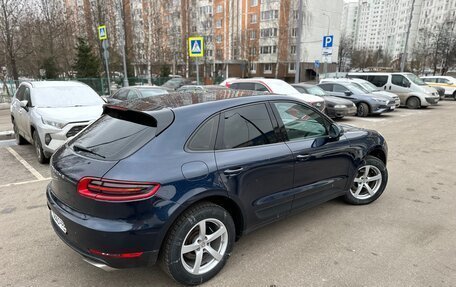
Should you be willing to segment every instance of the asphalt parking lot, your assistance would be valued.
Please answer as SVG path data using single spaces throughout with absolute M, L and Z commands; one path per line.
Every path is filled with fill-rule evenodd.
M 346 118 L 339 122 L 377 130 L 386 137 L 389 147 L 389 157 L 388 161 L 389 181 L 386 191 L 379 200 L 368 206 L 350 206 L 337 199 L 266 227 L 242 238 L 237 243 L 229 261 L 220 274 L 204 286 L 456 286 L 456 172 L 456 101 L 443 101 L 437 106 L 419 110 L 399 109 L 395 112 L 376 117 L 364 118 Z M 45 188 L 49 180 L 49 166 L 37 163 L 32 145 L 15 146 L 12 141 L 0 143 L 0 251 L 2 255 L 0 266 L 0 286 L 176 286 L 173 282 L 156 267 L 105 272 L 87 264 L 55 235 L 49 221 L 49 212 L 46 205 Z

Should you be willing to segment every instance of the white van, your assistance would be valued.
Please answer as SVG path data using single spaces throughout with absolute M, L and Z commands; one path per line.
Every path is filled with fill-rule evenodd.
M 439 96 L 437 91 L 434 88 L 430 87 L 413 73 L 375 73 L 364 72 L 360 73 L 348 73 L 347 78 L 358 78 L 366 80 L 370 82 L 383 90 L 397 94 L 401 101 L 401 105 L 414 109 L 437 104 L 439 100 Z

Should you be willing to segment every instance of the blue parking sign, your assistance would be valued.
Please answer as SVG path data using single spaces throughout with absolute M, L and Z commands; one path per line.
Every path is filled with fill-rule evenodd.
M 329 36 L 324 36 L 323 39 L 323 48 L 328 48 L 333 47 L 333 35 L 327 35 Z

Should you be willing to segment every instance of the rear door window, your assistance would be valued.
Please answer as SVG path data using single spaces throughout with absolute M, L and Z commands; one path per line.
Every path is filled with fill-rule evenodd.
M 222 114 L 222 127 L 219 132 L 217 149 L 229 149 L 242 148 L 276 143 L 278 142 L 266 104 L 262 103 L 261 104 L 257 104 L 245 106 L 227 111 Z
M 436 79 L 434 78 L 424 78 L 423 81 L 427 83 L 435 83 L 436 81 Z
M 331 92 L 333 91 L 333 84 L 320 84 L 319 87 L 326 91 Z
M 122 89 L 117 92 L 117 93 L 112 96 L 115 99 L 122 100 L 124 100 L 122 101 L 127 100 L 127 95 L 129 90 L 127 89 Z
M 450 82 L 448 79 L 443 78 L 439 78 L 438 81 L 438 83 L 442 83 L 447 84 Z
M 219 115 L 217 115 L 208 120 L 199 127 L 196 131 L 190 138 L 189 142 L 187 146 L 189 150 L 196 151 L 208 151 L 214 149 L 215 141 L 217 133 L 219 120 Z
M 369 76 L 367 80 L 373 84 L 378 87 L 382 87 L 387 84 L 388 80 L 388 76 L 386 75 L 377 75 L 373 76 Z
M 244 90 L 255 90 L 255 83 L 232 83 L 230 87 L 231 89 Z
M 343 86 L 338 84 L 334 84 L 333 90 L 334 92 L 343 93 L 348 90 L 347 88 Z
M 255 83 L 255 89 L 256 91 L 267 92 L 269 91 L 264 85 L 259 83 Z
M 26 88 L 24 85 L 22 86 L 20 86 L 16 93 L 16 96 L 17 100 L 21 101 L 24 100 L 24 92 Z

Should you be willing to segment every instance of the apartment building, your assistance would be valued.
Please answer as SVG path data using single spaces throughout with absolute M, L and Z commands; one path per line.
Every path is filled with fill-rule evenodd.
M 342 30 L 348 35 L 353 34 L 354 46 L 357 49 L 372 50 L 381 50 L 391 56 L 394 61 L 400 58 L 404 50 L 407 32 L 410 23 L 410 32 L 407 53 L 409 54 L 430 34 L 424 32 L 436 31 L 439 25 L 446 21 L 455 21 L 456 17 L 456 0 L 360 0 L 356 2 L 351 1 L 344 4 L 344 8 Z M 355 28 L 347 23 L 356 23 Z M 410 22 L 410 16 L 412 13 L 412 18 Z M 357 13 L 354 12 L 356 8 Z

